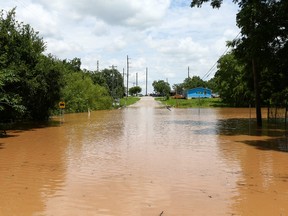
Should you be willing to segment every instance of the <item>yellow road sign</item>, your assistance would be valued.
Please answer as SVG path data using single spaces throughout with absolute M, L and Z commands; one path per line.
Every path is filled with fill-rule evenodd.
M 65 107 L 65 102 L 59 102 L 59 107 L 60 109 L 64 109 Z

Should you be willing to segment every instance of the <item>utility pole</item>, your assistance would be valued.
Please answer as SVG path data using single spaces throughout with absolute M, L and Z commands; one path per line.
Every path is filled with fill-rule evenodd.
M 148 78 L 148 67 L 146 67 L 146 96 L 148 96 L 147 90 Z
M 112 65 L 108 67 L 113 69 L 111 70 L 113 70 L 118 67 L 114 65 Z
M 112 83 L 111 95 L 114 100 L 115 94 L 115 90 L 114 81 L 115 77 L 114 76 L 114 71 L 116 67 L 117 69 L 117 66 L 113 65 L 108 67 L 111 68 L 112 68 L 112 81 L 111 85 Z M 117 88 L 117 83 L 116 86 Z
M 99 60 L 97 60 L 97 72 L 99 72 Z
M 127 86 L 126 99 L 127 101 L 129 89 L 128 85 L 129 81 L 129 58 L 127 54 Z
M 190 77 L 190 69 L 188 65 L 188 80 Z
M 123 68 L 123 76 L 122 74 L 123 80 L 123 86 L 125 86 L 125 78 L 124 80 L 125 72 L 125 68 Z
M 136 74 L 136 86 L 138 86 L 138 71 Z

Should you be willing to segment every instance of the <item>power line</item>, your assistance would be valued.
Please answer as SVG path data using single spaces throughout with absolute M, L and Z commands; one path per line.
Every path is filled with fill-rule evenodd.
M 218 61 L 218 59 L 212 66 L 204 75 L 202 78 L 202 80 L 203 80 L 209 77 L 211 74 L 216 65 L 217 65 Z M 228 51 L 230 49 L 229 45 L 220 57 L 219 59 L 223 57 Z M 239 36 L 241 33 L 240 31 L 233 40 L 236 40 Z

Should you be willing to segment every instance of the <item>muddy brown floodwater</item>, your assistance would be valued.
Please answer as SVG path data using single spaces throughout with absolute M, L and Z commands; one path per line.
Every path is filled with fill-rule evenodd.
M 68 114 L 61 117 L 53 118 L 49 124 L 33 126 L 25 125 L 16 130 L 9 130 L 7 136 L 0 138 L 0 216 L 26 216 L 35 215 L 52 216 L 99 216 L 160 216 L 218 216 L 222 215 L 281 216 L 288 215 L 288 155 L 287 135 L 284 130 L 271 127 L 261 130 L 255 129 L 255 118 L 253 109 L 250 120 L 250 109 L 215 108 L 211 109 L 167 109 L 162 107 L 150 97 L 143 97 L 136 105 L 120 110 L 102 111 L 80 114 Z

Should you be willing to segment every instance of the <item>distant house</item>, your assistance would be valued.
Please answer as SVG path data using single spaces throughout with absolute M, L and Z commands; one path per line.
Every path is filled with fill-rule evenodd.
M 211 98 L 212 96 L 212 91 L 210 89 L 202 87 L 196 87 L 198 88 L 195 88 L 187 90 L 186 89 L 185 96 L 187 99 L 196 98 Z

